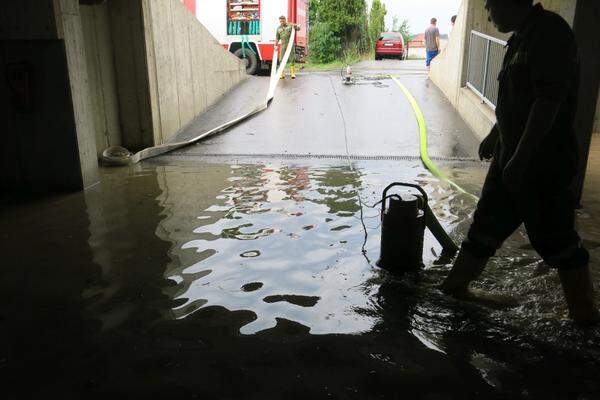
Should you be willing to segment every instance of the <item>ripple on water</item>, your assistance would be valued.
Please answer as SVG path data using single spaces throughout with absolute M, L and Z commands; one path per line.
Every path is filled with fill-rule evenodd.
M 258 250 L 251 250 L 240 254 L 240 257 L 245 258 L 250 258 L 259 257 L 261 254 L 262 253 Z
M 271 295 L 273 296 L 268 296 L 263 299 L 264 302 L 269 303 L 286 302 L 295 305 L 303 307 L 314 307 L 318 302 L 320 298 L 316 296 L 287 295 Z
M 250 282 L 252 283 L 248 283 L 242 286 L 242 291 L 247 292 L 251 292 L 256 291 L 262 288 L 263 287 L 263 283 L 259 282 Z
M 353 312 L 355 308 L 368 308 L 370 290 L 362 290 L 364 283 L 376 272 L 360 253 L 364 233 L 357 217 L 360 209 L 356 192 L 362 185 L 361 176 L 346 166 L 318 168 L 255 165 L 232 169 L 224 189 L 215 194 L 212 202 L 203 207 L 202 216 L 211 218 L 198 219 L 190 240 L 180 245 L 181 249 L 194 248 L 199 252 L 210 250 L 210 257 L 199 259 L 188 267 L 178 268 L 180 274 L 203 271 L 211 271 L 209 275 L 200 276 L 186 287 L 181 279 L 172 279 L 180 283 L 181 289 L 177 294 L 177 299 L 184 299 L 186 304 L 177 308 L 179 316 L 184 317 L 186 311 L 196 311 L 197 307 L 186 308 L 187 304 L 218 305 L 233 310 L 250 310 L 256 314 L 256 319 L 242 328 L 242 333 L 252 333 L 275 326 L 277 319 L 282 318 L 304 325 L 316 333 L 350 333 L 369 330 L 377 320 L 375 316 Z M 248 242 L 253 242 L 253 249 L 248 250 Z M 369 247 L 376 249 L 376 239 Z
M 231 310 L 250 310 L 257 317 L 241 329 L 242 333 L 249 334 L 274 327 L 279 318 L 307 326 L 312 333 L 352 333 L 368 331 L 389 322 L 390 314 L 403 323 L 425 346 L 434 346 L 444 352 L 447 333 L 458 330 L 497 338 L 519 346 L 534 346 L 529 338 L 541 337 L 562 347 L 577 347 L 578 341 L 599 341 L 600 334 L 592 333 L 584 339 L 563 318 L 567 312 L 556 273 L 541 263 L 522 231 L 510 238 L 475 285 L 477 289 L 496 293 L 493 298 L 500 306 L 475 308 L 478 321 L 468 319 L 469 307 L 447 299 L 434 288 L 447 273 L 448 265 L 433 265 L 441 251 L 430 235 L 426 234 L 424 260 L 426 269 L 420 281 L 411 283 L 409 291 L 373 266 L 379 252 L 378 210 L 363 209 L 368 235 L 366 242 L 360 218 L 359 191 L 364 204 L 373 204 L 379 200 L 380 190 L 391 181 L 419 182 L 431 196 L 431 206 L 449 232 L 458 242 L 465 234 L 474 205 L 468 198 L 443 187 L 416 164 L 396 163 L 389 167 L 361 169 L 359 164 L 353 170 L 346 166 L 307 167 L 280 165 L 248 165 L 231 167 L 229 177 L 207 202 L 205 197 L 197 215 L 188 215 L 194 225 L 185 241 L 174 247 L 184 250 L 192 248 L 197 250 L 184 258 L 187 262 L 172 269 L 172 280 L 178 289 L 169 291 L 177 302 L 174 310 L 181 319 L 205 306 L 218 305 Z M 456 179 L 468 189 L 472 177 L 483 178 L 481 172 L 460 171 Z M 483 371 L 493 364 L 480 355 L 474 358 L 476 366 Z M 598 237 L 585 241 L 594 256 L 599 254 Z M 590 215 L 584 222 L 591 227 L 598 222 Z M 520 334 L 506 334 L 514 328 Z M 600 272 L 593 271 L 596 282 Z

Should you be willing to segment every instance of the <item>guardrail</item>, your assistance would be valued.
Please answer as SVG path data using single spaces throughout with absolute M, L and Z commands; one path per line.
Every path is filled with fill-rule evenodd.
M 471 31 L 468 61 L 467 86 L 472 90 L 486 103 L 494 109 L 496 108 L 498 96 L 499 83 L 497 79 L 502 67 L 504 57 L 506 53 L 506 47 L 507 42 L 476 31 Z

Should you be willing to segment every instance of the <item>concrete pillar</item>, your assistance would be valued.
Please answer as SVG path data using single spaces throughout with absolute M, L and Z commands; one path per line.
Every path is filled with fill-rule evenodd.
M 78 190 L 89 186 L 98 181 L 98 166 L 93 124 L 91 117 L 87 71 L 83 49 L 83 37 L 78 0 L 6 0 L 0 3 L 0 141 L 0 177 L 4 186 L 40 191 Z
M 82 185 L 79 187 L 84 188 L 98 182 L 98 162 L 95 135 L 95 129 L 93 111 L 86 58 L 85 59 L 86 50 L 80 11 L 79 0 L 59 0 L 55 2 L 57 20 L 60 27 L 65 45 L 72 102 L 75 120 L 79 160 L 81 167 Z
M 85 5 L 81 7 L 82 24 L 84 33 L 86 62 L 87 62 L 89 83 L 91 93 L 92 115 L 94 120 L 96 144 L 98 155 L 109 146 L 121 145 L 121 134 L 119 104 L 117 90 L 115 66 L 113 52 L 113 40 L 110 27 L 110 20 L 108 10 L 108 3 Z
M 581 80 L 578 104 L 578 110 L 575 123 L 575 131 L 582 149 L 583 157 L 575 184 L 575 192 L 580 202 L 582 194 L 590 147 L 592 133 L 594 126 L 598 101 L 600 82 L 600 41 L 597 34 L 597 25 L 600 20 L 600 3 L 596 0 L 578 0 L 574 20 L 574 30 L 581 60 Z
M 146 45 L 147 29 L 146 24 L 151 22 L 144 19 L 143 0 L 110 0 L 108 4 L 111 24 L 111 32 L 113 40 L 115 66 L 117 82 L 122 135 L 122 144 L 131 151 L 135 151 L 161 143 L 154 138 L 153 117 L 156 113 L 151 104 L 149 75 L 148 70 L 148 60 L 153 58 L 153 54 L 148 54 Z

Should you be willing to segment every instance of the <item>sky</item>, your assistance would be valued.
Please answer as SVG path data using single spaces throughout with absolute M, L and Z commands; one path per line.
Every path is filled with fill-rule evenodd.
M 430 18 L 434 17 L 438 19 L 438 27 L 441 34 L 446 34 L 450 32 L 451 25 L 450 18 L 457 13 L 460 6 L 461 0 L 382 0 L 387 9 L 386 24 L 387 29 L 392 27 L 392 19 L 395 14 L 398 18 L 400 22 L 405 19 L 409 20 L 410 34 L 417 34 L 423 32 L 429 25 Z M 372 0 L 366 0 L 370 8 Z

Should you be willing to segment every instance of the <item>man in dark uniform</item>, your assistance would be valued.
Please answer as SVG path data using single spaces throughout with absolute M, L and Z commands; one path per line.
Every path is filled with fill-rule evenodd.
M 538 4 L 533 7 L 533 0 L 486 0 L 486 7 L 491 19 L 501 33 L 513 32 L 499 77 L 500 88 L 496 111 L 497 121 L 490 134 L 480 145 L 480 158 L 493 158 L 468 235 L 449 275 L 441 286 L 442 290 L 457 297 L 468 296 L 468 284 L 481 274 L 488 260 L 511 234 L 523 223 L 533 246 L 548 265 L 557 268 L 571 317 L 577 322 L 584 324 L 598 322 L 598 312 L 595 306 L 589 267 L 589 256 L 575 229 L 574 197 L 570 187 L 577 170 L 579 152 L 573 127 L 579 83 L 579 64 L 574 35 L 570 27 L 559 15 L 545 10 Z

